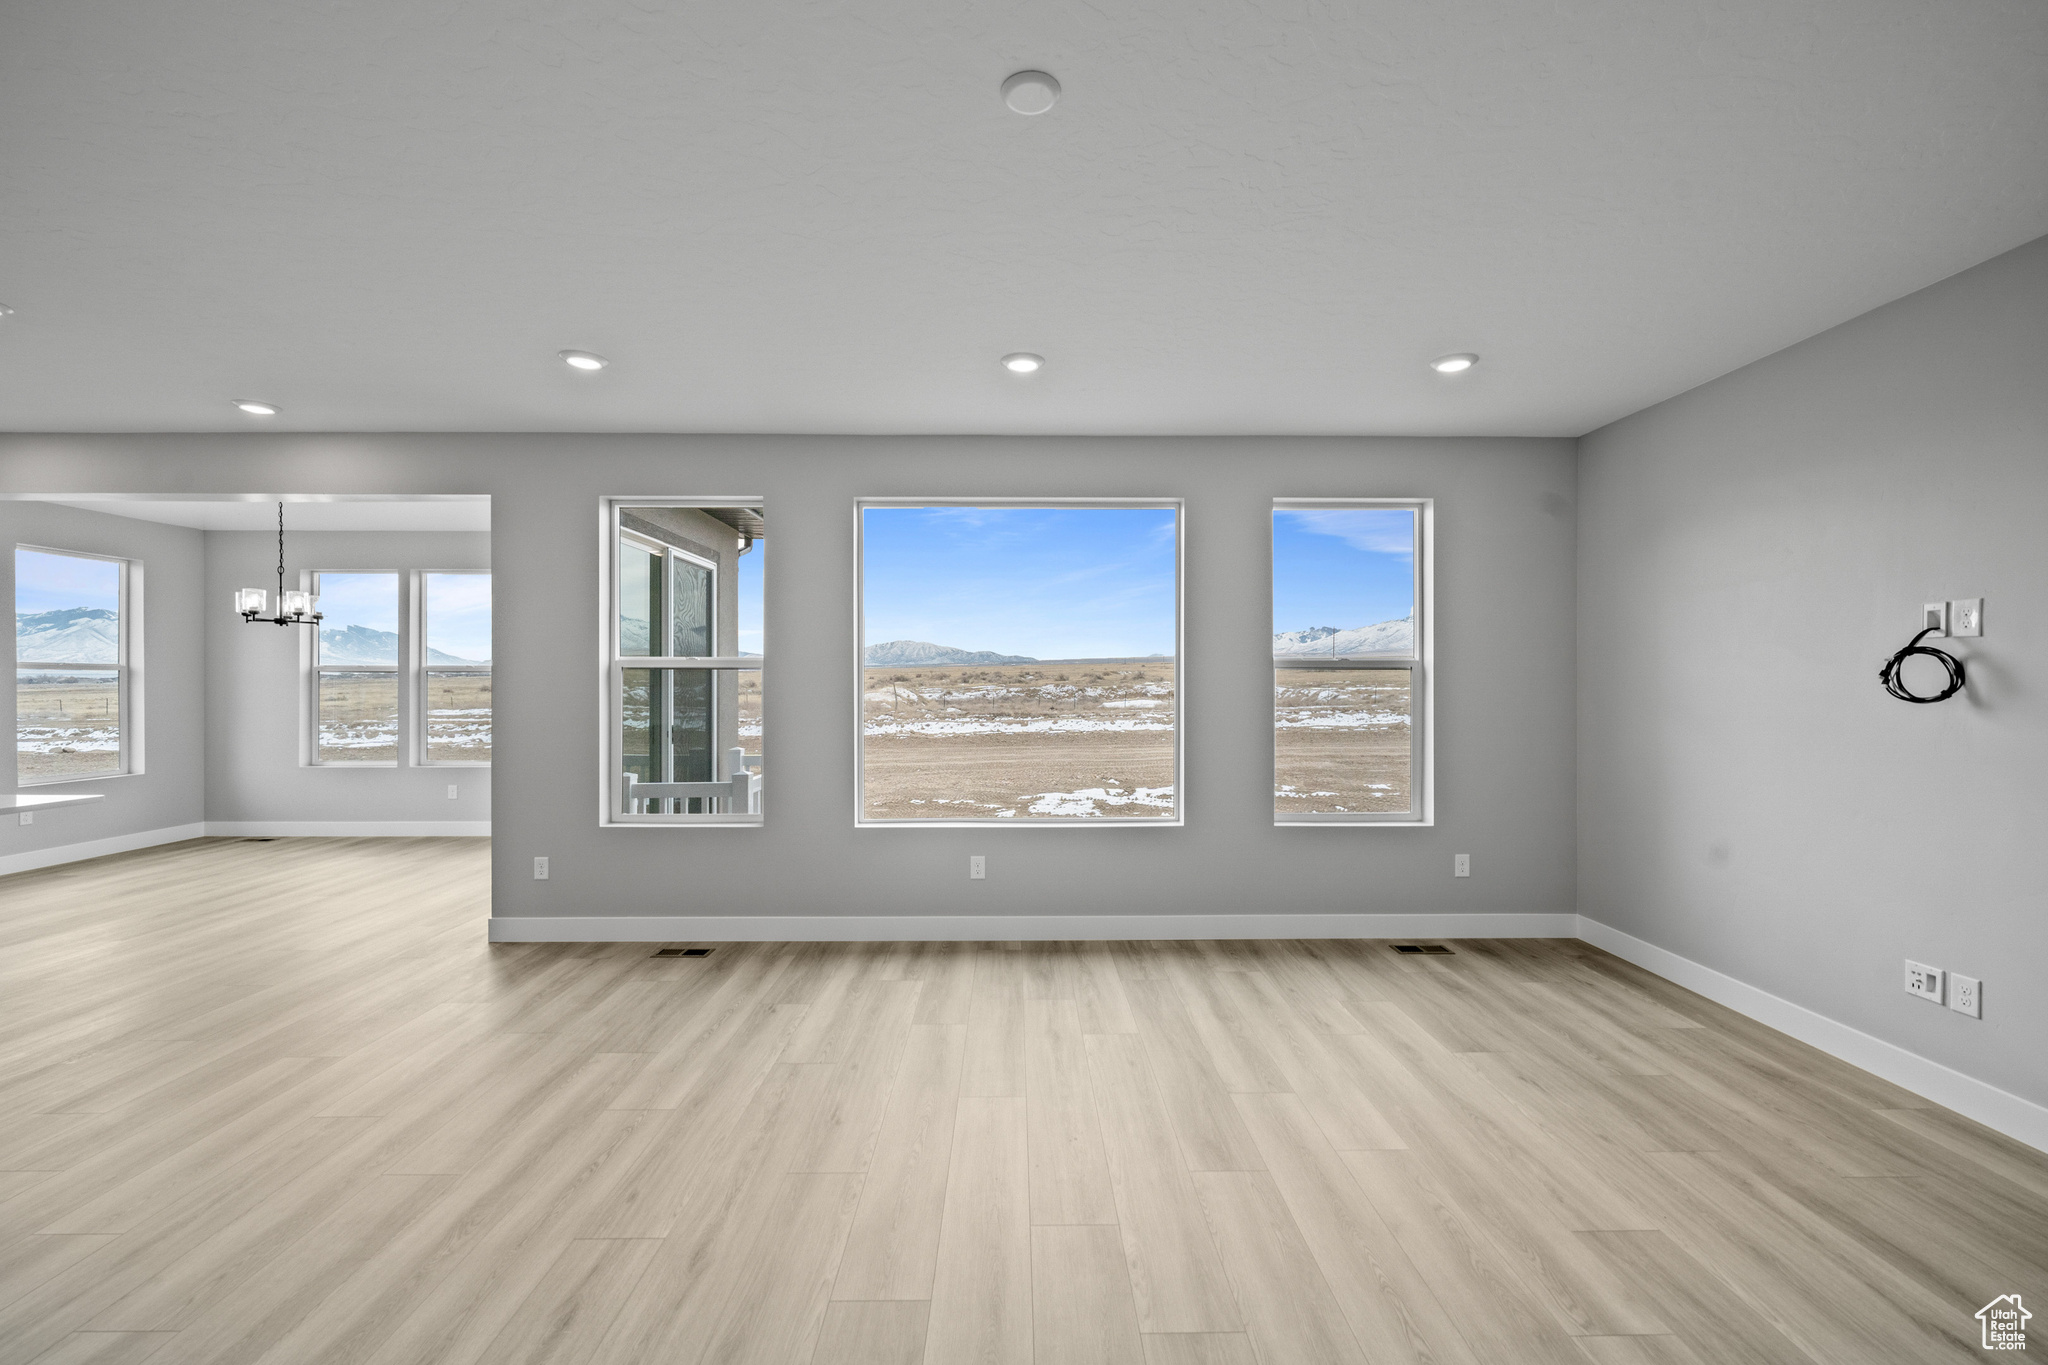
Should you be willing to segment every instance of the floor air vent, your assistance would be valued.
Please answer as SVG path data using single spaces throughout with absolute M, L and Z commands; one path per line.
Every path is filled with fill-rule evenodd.
M 1444 955 L 1452 954 L 1453 950 L 1444 945 L 1438 944 L 1417 945 L 1413 944 L 1398 944 L 1393 946 L 1396 952 L 1407 954 L 1421 954 Z
M 713 951 L 708 948 L 664 948 L 656 952 L 653 956 L 659 958 L 694 957 L 706 957 Z

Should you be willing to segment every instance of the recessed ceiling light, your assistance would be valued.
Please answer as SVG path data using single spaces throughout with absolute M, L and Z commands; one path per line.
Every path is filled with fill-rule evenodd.
M 278 415 L 280 410 L 276 405 L 255 400 L 233 400 L 234 406 L 244 413 L 254 416 L 267 417 Z
M 0 303 L 0 317 L 8 316 L 14 313 L 15 309 Z
M 1441 374 L 1458 374 L 1469 370 L 1478 364 L 1479 357 L 1472 353 L 1455 353 L 1440 357 L 1430 362 L 1430 368 Z
M 1006 105 L 1015 112 L 1025 115 L 1037 115 L 1050 109 L 1061 93 L 1061 86 L 1053 76 L 1041 71 L 1027 70 L 1012 74 L 1002 84 L 1001 93 Z
M 560 358 L 570 367 L 578 370 L 594 372 L 606 367 L 610 362 L 605 358 L 590 352 L 578 350 L 564 350 L 558 353 Z
M 1001 363 L 1006 369 L 1016 374 L 1034 374 L 1044 366 L 1044 358 L 1036 354 L 1019 352 L 1003 356 Z

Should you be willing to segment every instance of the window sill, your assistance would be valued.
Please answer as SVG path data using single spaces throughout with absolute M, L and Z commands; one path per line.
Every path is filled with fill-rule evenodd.
M 141 776 L 140 772 L 129 771 L 125 772 L 83 775 L 51 778 L 23 778 L 18 780 L 17 787 L 43 787 L 69 785 L 86 782 L 106 781 Z

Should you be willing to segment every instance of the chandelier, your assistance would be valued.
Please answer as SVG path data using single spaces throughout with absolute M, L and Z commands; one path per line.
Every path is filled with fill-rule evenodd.
M 280 500 L 278 507 L 277 615 L 264 616 L 267 604 L 266 590 L 262 588 L 240 588 L 235 592 L 235 609 L 247 623 L 269 623 L 281 626 L 296 624 L 316 624 L 324 618 L 315 609 L 318 595 L 300 590 L 286 590 L 284 586 L 284 503 Z

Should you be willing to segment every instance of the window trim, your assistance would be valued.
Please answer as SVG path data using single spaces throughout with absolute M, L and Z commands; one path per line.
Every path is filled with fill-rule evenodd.
M 144 775 L 143 664 L 143 637 L 141 626 L 144 566 L 140 559 L 22 542 L 15 545 L 15 550 L 110 562 L 119 566 L 118 597 L 117 664 L 64 661 L 24 661 L 16 654 L 16 678 L 23 669 L 68 668 L 94 672 L 116 671 L 117 702 L 120 712 L 120 764 L 119 771 L 68 776 L 23 778 L 16 758 L 17 787 L 64 785 Z M 18 615 L 18 590 L 10 609 Z
M 713 812 L 631 815 L 620 812 L 623 764 L 621 747 L 624 676 L 626 669 L 684 669 L 713 672 L 760 671 L 763 681 L 764 716 L 766 692 L 765 647 L 762 655 L 706 656 L 625 656 L 619 653 L 619 547 L 628 539 L 642 541 L 646 538 L 621 526 L 621 513 L 635 507 L 701 509 L 736 507 L 764 508 L 768 499 L 761 496 L 663 494 L 604 496 L 598 503 L 599 552 L 597 685 L 598 827 L 610 829 L 762 828 L 766 812 Z M 718 589 L 714 588 L 711 638 L 715 647 Z M 662 546 L 701 564 L 702 557 L 673 546 Z
M 1269 658 L 1267 673 L 1295 670 L 1408 671 L 1410 675 L 1411 807 L 1406 812 L 1306 812 L 1289 815 L 1273 813 L 1274 827 L 1428 828 L 1435 825 L 1434 732 L 1435 643 L 1434 638 L 1434 499 L 1409 497 L 1303 498 L 1277 497 L 1270 500 L 1267 527 L 1268 641 L 1276 624 L 1271 619 L 1273 559 L 1272 514 L 1292 510 L 1412 510 L 1416 517 L 1414 612 L 1414 648 L 1411 656 L 1369 655 L 1326 660 Z M 1278 774 L 1278 727 L 1268 718 L 1268 787 Z
M 1185 755 L 1186 739 L 1186 604 L 1187 522 L 1186 499 L 1179 497 L 1059 497 L 857 496 L 853 508 L 853 612 L 855 629 L 852 662 L 854 827 L 861 830 L 954 830 L 967 828 L 1038 829 L 1089 828 L 1093 829 L 1180 828 L 1186 825 Z M 1172 815 L 1068 820 L 970 817 L 876 819 L 865 816 L 863 692 L 865 688 L 864 513 L 868 508 L 925 508 L 929 507 L 1041 508 L 1071 510 L 1096 508 L 1172 510 L 1175 520 L 1174 608 L 1175 612 L 1174 649 L 1175 724 L 1173 734 L 1173 781 L 1176 799 Z
M 411 604 L 410 638 L 418 643 L 412 651 L 410 688 L 413 698 L 413 755 L 411 767 L 490 769 L 493 760 L 437 760 L 430 757 L 428 716 L 430 707 L 429 693 L 431 678 L 436 675 L 493 677 L 493 662 L 468 665 L 434 665 L 427 662 L 429 620 L 427 609 L 426 579 L 432 576 L 493 576 L 490 571 L 458 570 L 413 570 L 409 572 Z M 495 737 L 495 710 L 493 706 L 493 741 Z M 495 622 L 495 599 L 493 595 L 493 630 Z

